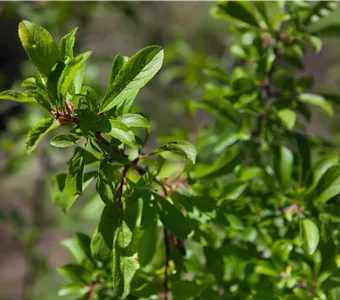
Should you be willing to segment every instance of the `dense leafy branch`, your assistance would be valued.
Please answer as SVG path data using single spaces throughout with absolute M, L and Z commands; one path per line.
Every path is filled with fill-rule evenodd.
M 139 90 L 147 84 L 163 65 L 163 50 L 158 46 L 147 47 L 130 57 L 117 55 L 113 61 L 107 92 L 102 96 L 83 82 L 86 61 L 90 58 L 90 51 L 74 57 L 75 29 L 61 39 L 57 46 L 48 30 L 27 21 L 20 22 L 19 33 L 22 44 L 38 71 L 37 75 L 24 81 L 25 92 L 11 90 L 0 93 L 0 99 L 39 104 L 50 116 L 41 120 L 30 130 L 26 143 L 28 154 L 35 150 L 44 136 L 62 127 L 64 131 L 51 138 L 50 145 L 60 148 L 74 147 L 74 152 L 68 164 L 67 172 L 54 176 L 52 182 L 52 200 L 66 213 L 91 182 L 96 181 L 96 191 L 105 206 L 93 237 L 80 233 L 62 243 L 75 261 L 57 270 L 71 282 L 59 290 L 60 295 L 76 294 L 79 299 L 142 299 L 160 297 L 167 299 L 339 299 L 339 242 L 338 238 L 340 179 L 339 159 L 334 145 L 323 139 L 307 133 L 306 126 L 311 119 L 312 106 L 320 108 L 331 116 L 333 112 L 331 99 L 311 92 L 313 78 L 298 72 L 304 68 L 303 58 L 310 43 L 318 53 L 323 45 L 319 36 L 333 34 L 339 26 L 335 24 L 314 31 L 312 25 L 336 9 L 333 2 L 325 1 L 313 4 L 305 1 L 283 2 L 251 2 L 228 1 L 218 3 L 212 10 L 213 17 L 230 20 L 235 40 L 229 50 L 237 59 L 229 75 L 222 63 L 207 64 L 201 74 L 194 69 L 189 54 L 181 65 L 181 73 L 198 77 L 195 94 L 202 93 L 201 99 L 187 102 L 188 110 L 193 115 L 197 109 L 203 109 L 215 116 L 216 120 L 197 132 L 198 159 L 196 163 L 196 149 L 190 142 L 175 139 L 146 154 L 143 150 L 150 134 L 150 120 L 143 114 L 135 111 L 133 104 Z M 178 155 L 185 156 L 185 163 L 178 160 Z M 191 89 L 195 80 L 188 80 Z

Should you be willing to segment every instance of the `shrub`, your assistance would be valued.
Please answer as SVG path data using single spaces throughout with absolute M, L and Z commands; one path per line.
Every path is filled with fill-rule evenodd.
M 207 65 L 205 71 L 204 99 L 187 104 L 192 114 L 200 107 L 216 116 L 216 120 L 201 130 L 197 137 L 198 158 L 196 166 L 196 149 L 187 141 L 172 141 L 148 153 L 142 152 L 150 134 L 150 121 L 144 114 L 135 111 L 132 106 L 138 92 L 161 68 L 164 50 L 157 46 L 146 47 L 130 58 L 118 54 L 112 65 L 108 89 L 103 99 L 99 99 L 94 89 L 82 84 L 88 52 L 73 56 L 76 28 L 63 38 L 57 46 L 48 31 L 27 21 L 20 22 L 19 33 L 22 44 L 38 71 L 36 78 L 27 78 L 22 84 L 29 89 L 22 93 L 14 90 L 2 92 L 0 98 L 40 104 L 52 116 L 39 122 L 29 132 L 26 144 L 27 151 L 31 154 L 45 134 L 61 127 L 67 131 L 53 137 L 50 142 L 52 146 L 63 148 L 76 146 L 66 173 L 54 176 L 52 186 L 52 200 L 66 213 L 92 181 L 96 181 L 96 190 L 105 206 L 93 237 L 80 233 L 63 243 L 75 262 L 59 268 L 59 272 L 72 282 L 59 290 L 59 295 L 76 294 L 81 299 L 154 299 L 158 297 L 178 299 L 336 299 L 340 297 L 338 239 L 340 176 L 336 145 L 321 138 L 309 135 L 306 129 L 312 114 L 311 106 L 317 106 L 332 116 L 332 98 L 310 92 L 313 85 L 312 76 L 300 74 L 304 67 L 303 59 L 309 44 L 319 53 L 322 46 L 321 36 L 335 35 L 340 27 L 333 25 L 313 31 L 313 24 L 335 9 L 335 2 L 323 1 L 312 5 L 305 1 L 271 3 L 259 2 L 221 2 L 212 9 L 213 17 L 231 20 L 236 40 L 229 50 L 238 60 L 232 71 L 228 73 L 222 63 Z M 181 170 L 169 179 L 169 167 L 175 164 Z M 186 158 L 178 161 L 178 154 Z

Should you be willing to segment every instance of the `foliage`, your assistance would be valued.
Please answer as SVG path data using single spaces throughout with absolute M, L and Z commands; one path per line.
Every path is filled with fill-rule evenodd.
M 118 54 L 113 63 L 107 91 L 103 99 L 99 99 L 95 90 L 83 84 L 85 64 L 91 52 L 73 56 L 76 28 L 63 38 L 57 46 L 48 30 L 27 21 L 20 22 L 19 36 L 28 55 L 38 70 L 36 77 L 25 80 L 27 92 L 7 91 L 0 93 L 0 99 L 40 104 L 51 116 L 38 122 L 29 132 L 26 144 L 28 153 L 32 152 L 47 133 L 62 128 L 66 129 L 51 139 L 51 145 L 58 148 L 75 147 L 65 173 L 54 175 L 52 182 L 52 200 L 66 213 L 92 181 L 105 207 L 92 237 L 80 233 L 62 243 L 75 261 L 57 269 L 71 282 L 59 290 L 59 296 L 74 294 L 80 299 L 168 299 L 170 293 L 176 299 L 338 299 L 340 274 L 338 229 L 339 217 L 339 160 L 335 144 L 309 134 L 307 128 L 312 116 L 313 107 L 321 108 L 329 117 L 333 115 L 332 100 L 312 92 L 313 80 L 310 75 L 300 75 L 304 67 L 303 59 L 310 44 L 318 53 L 323 45 L 320 36 L 334 34 L 339 24 L 315 30 L 311 26 L 335 9 L 337 3 L 324 1 L 313 4 L 305 1 L 283 2 L 219 2 L 211 11 L 213 17 L 230 20 L 236 40 L 229 50 L 238 60 L 230 73 L 221 63 L 205 61 L 203 75 L 197 74 L 187 83 L 204 82 L 204 94 L 201 100 L 187 101 L 186 106 L 193 116 L 198 109 L 203 109 L 217 118 L 197 133 L 197 159 L 195 147 L 187 141 L 173 140 L 149 153 L 143 151 L 150 135 L 150 121 L 146 116 L 133 110 L 133 103 L 139 91 L 161 69 L 164 51 L 158 46 L 146 47 L 129 58 Z M 175 161 L 181 167 L 174 172 L 168 169 Z M 183 77 L 185 65 L 177 75 Z

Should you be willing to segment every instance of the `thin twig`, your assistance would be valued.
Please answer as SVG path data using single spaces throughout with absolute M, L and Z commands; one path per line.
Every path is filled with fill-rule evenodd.
M 169 299 L 168 298 L 169 291 L 168 282 L 168 271 L 169 263 L 170 249 L 168 233 L 167 229 L 164 226 L 163 228 L 164 237 L 165 251 L 165 268 L 164 277 L 164 281 L 163 283 L 165 292 L 164 297 L 165 300 Z
M 123 187 L 124 185 L 127 172 L 130 166 L 131 165 L 125 165 L 123 170 L 122 175 L 121 181 L 116 193 L 115 197 L 118 201 L 120 206 L 121 214 L 121 219 L 123 220 L 124 213 L 122 199 Z

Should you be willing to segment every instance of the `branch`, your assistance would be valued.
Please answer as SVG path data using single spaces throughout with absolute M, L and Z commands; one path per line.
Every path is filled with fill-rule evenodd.
M 168 232 L 166 228 L 164 226 L 163 229 L 164 236 L 165 252 L 165 268 L 164 277 L 164 281 L 163 283 L 165 292 L 164 299 L 167 300 L 168 298 L 169 291 L 168 282 L 168 271 L 169 263 L 170 249 Z
M 125 165 L 123 170 L 122 175 L 121 181 L 116 193 L 115 198 L 116 199 L 118 200 L 120 206 L 121 214 L 121 219 L 123 220 L 124 213 L 122 199 L 123 188 L 125 181 L 127 172 L 130 167 L 129 163 L 128 165 Z

